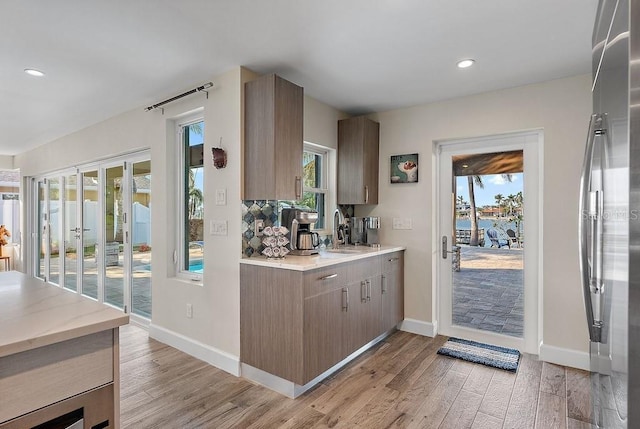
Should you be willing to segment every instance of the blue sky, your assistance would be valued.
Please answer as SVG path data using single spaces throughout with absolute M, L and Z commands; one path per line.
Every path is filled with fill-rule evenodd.
M 481 176 L 484 186 L 483 190 L 474 185 L 475 200 L 478 207 L 486 205 L 495 205 L 495 195 L 500 194 L 506 197 L 510 194 L 514 195 L 523 190 L 523 173 L 512 174 L 512 181 L 508 182 L 500 175 L 489 175 Z M 460 176 L 456 178 L 457 182 L 457 196 L 463 196 L 465 202 L 469 201 L 468 183 L 467 176 Z

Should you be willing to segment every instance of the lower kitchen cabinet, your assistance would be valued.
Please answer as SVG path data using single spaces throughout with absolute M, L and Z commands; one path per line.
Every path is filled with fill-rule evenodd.
M 392 329 L 401 321 L 403 300 L 402 293 L 402 252 L 382 255 L 373 255 L 367 258 L 303 272 L 241 263 L 240 278 L 241 309 L 240 320 L 241 344 L 241 362 L 300 385 L 306 384 L 382 334 Z

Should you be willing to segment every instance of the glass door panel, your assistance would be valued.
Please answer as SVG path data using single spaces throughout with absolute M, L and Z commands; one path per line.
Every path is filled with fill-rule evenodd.
M 151 182 L 151 162 L 147 160 L 133 164 L 132 172 L 131 193 L 132 208 L 131 213 L 132 274 L 131 283 L 131 313 L 151 319 L 151 269 L 152 259 L 151 236 L 151 220 L 150 216 L 151 198 L 150 188 Z
M 60 203 L 60 177 L 50 178 L 48 182 L 49 188 L 49 237 L 48 241 L 49 259 L 49 274 L 48 278 L 50 283 L 58 285 L 60 281 L 60 250 L 61 246 L 60 235 L 60 216 L 61 212 Z
M 81 284 L 82 294 L 98 300 L 98 267 L 96 254 L 98 225 L 99 189 L 98 171 L 94 170 L 81 173 L 82 181 L 82 225 L 80 233 L 82 244 L 82 282 Z
M 78 260 L 77 253 L 79 238 L 77 208 L 77 199 L 78 195 L 77 188 L 77 175 L 73 174 L 65 177 L 62 204 L 64 215 L 64 225 L 63 229 L 64 237 L 64 287 L 70 290 L 77 291 L 77 284 Z
M 122 255 L 125 242 L 125 230 L 123 212 L 124 207 L 123 178 L 124 169 L 122 165 L 105 168 L 104 205 L 103 211 L 104 227 L 104 255 L 103 259 L 105 288 L 104 301 L 119 308 L 124 308 L 124 294 L 125 280 L 124 261 Z
M 37 228 L 37 244 L 36 246 L 37 250 L 36 273 L 36 277 L 44 280 L 46 276 L 46 267 L 45 250 L 47 246 L 46 243 L 47 240 L 46 235 L 47 218 L 46 209 L 46 181 L 37 181 L 37 188 L 38 199 L 37 203 L 38 207 Z

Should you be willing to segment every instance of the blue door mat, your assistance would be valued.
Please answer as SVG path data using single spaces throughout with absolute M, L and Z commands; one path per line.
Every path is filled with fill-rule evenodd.
M 473 341 L 455 338 L 451 338 L 436 352 L 439 354 L 456 358 L 475 363 L 477 363 L 513 372 L 517 371 L 520 355 L 518 350 L 481 343 Z

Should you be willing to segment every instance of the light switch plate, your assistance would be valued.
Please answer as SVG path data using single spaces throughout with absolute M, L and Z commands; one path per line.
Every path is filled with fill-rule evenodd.
M 226 236 L 228 231 L 227 230 L 227 220 L 223 221 L 211 220 L 210 223 L 210 234 L 213 235 Z
M 217 189 L 216 192 L 216 198 L 215 196 L 216 205 L 226 205 L 226 189 Z
M 395 218 L 394 216 L 392 225 L 392 229 L 397 230 L 411 230 L 412 228 L 412 219 L 410 218 Z

